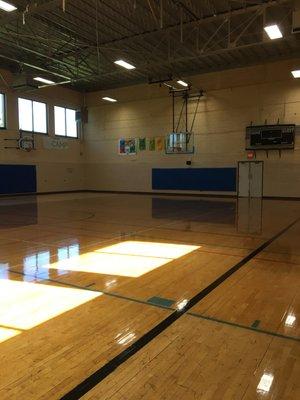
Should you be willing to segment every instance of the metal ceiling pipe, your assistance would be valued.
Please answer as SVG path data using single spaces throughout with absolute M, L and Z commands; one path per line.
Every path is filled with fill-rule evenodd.
M 55 72 L 38 66 L 30 63 L 21 61 L 12 57 L 0 54 L 0 58 L 1 58 L 21 64 L 37 70 L 45 72 L 53 75 L 64 79 L 69 81 L 67 82 L 70 82 L 71 81 L 69 77 L 66 76 Z

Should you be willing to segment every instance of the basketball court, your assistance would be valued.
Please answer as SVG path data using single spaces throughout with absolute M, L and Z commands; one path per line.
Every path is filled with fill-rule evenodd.
M 263 223 L 258 234 L 238 233 L 235 228 L 237 200 L 181 197 L 175 199 L 162 196 L 78 193 L 19 198 L 6 198 L 1 207 L 1 215 L 15 202 L 14 218 L 1 223 L 1 288 L 1 359 L 5 366 L 1 373 L 1 399 L 84 398 L 88 399 L 193 398 L 205 392 L 206 398 L 256 398 L 274 393 L 282 398 L 296 399 L 299 392 L 299 257 L 298 245 L 300 204 L 284 200 L 284 213 L 280 212 L 283 201 L 263 200 Z M 171 211 L 159 213 L 157 204 L 168 201 Z M 193 213 L 189 205 L 198 203 L 198 213 Z M 32 214 L 32 205 L 38 206 L 38 216 Z M 38 217 L 38 223 L 31 225 L 32 219 Z M 233 220 L 228 223 L 230 208 Z
M 300 2 L 287 0 L 255 2 L 251 1 L 141 0 L 50 0 L 33 1 L 9 0 L 0 3 L 0 400 L 296 400 L 300 399 L 300 88 Z

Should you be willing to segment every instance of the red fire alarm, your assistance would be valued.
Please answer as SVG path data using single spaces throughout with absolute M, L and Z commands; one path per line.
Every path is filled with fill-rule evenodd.
M 255 155 L 254 151 L 248 151 L 247 153 L 247 157 L 250 161 L 251 160 L 253 159 Z

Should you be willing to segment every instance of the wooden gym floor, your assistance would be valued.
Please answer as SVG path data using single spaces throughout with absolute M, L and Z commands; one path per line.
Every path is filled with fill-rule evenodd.
M 294 400 L 300 398 L 300 219 L 300 201 L 213 199 L 207 198 L 114 194 L 78 193 L 0 198 L 0 400 L 96 399 L 107 400 L 193 400 L 244 400 L 263 399 Z

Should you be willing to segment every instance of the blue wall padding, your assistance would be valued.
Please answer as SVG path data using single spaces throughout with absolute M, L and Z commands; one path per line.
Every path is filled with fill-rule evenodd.
M 183 190 L 206 191 L 236 191 L 236 168 L 164 168 L 162 169 L 158 168 L 156 169 L 152 169 L 152 189 L 159 190 Z
M 36 175 L 36 166 L 32 165 L 0 165 L 0 194 L 28 193 L 32 193 L 36 192 L 37 188 Z

